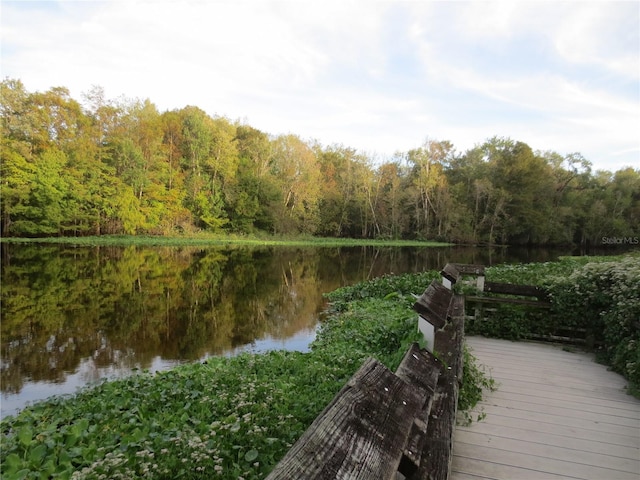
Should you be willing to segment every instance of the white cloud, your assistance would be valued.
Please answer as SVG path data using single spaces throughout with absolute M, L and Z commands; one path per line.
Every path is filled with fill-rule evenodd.
M 40 2 L 2 1 L 2 75 L 21 79 L 29 90 L 45 90 L 53 86 L 68 86 L 75 99 L 95 85 L 104 86 L 107 95 L 148 98 L 164 110 L 196 104 L 210 113 L 245 119 L 252 125 L 270 133 L 295 133 L 327 143 L 342 143 L 365 151 L 386 154 L 419 146 L 426 137 L 451 140 L 460 152 L 497 134 L 524 141 L 536 149 L 553 149 L 562 154 L 578 151 L 602 168 L 614 169 L 629 164 L 640 166 L 639 26 L 637 2 L 435 2 L 271 0 Z
M 515 22 L 518 10 L 521 6 L 517 1 L 494 1 L 492 2 L 482 1 L 468 3 L 460 8 L 460 13 L 456 23 L 459 23 L 458 32 L 463 35 L 474 40 L 484 42 L 491 42 L 496 40 L 503 41 L 513 35 L 514 30 L 517 26 Z
M 627 76 L 637 81 L 640 77 L 640 58 L 638 52 L 640 45 L 639 29 L 640 15 L 640 7 L 637 2 L 627 2 L 599 2 L 580 4 L 580 8 L 572 9 L 571 14 L 565 16 L 554 33 L 554 40 L 556 49 L 567 61 L 575 63 L 596 65 L 615 73 Z

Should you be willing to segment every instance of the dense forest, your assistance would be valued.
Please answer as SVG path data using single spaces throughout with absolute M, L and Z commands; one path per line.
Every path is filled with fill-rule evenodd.
M 99 86 L 84 94 L 81 102 L 72 98 L 67 88 L 57 87 L 44 92 L 28 92 L 20 80 L 6 78 L 1 85 L 1 235 L 26 237 L 125 234 L 177 235 L 204 231 L 246 234 L 311 235 L 332 237 L 437 239 L 462 243 L 545 244 L 596 244 L 635 241 L 640 237 L 640 169 L 628 168 L 615 172 L 591 170 L 591 163 L 577 152 L 563 155 L 552 151 L 533 151 L 526 143 L 496 136 L 461 154 L 447 141 L 426 140 L 422 146 L 381 162 L 340 144 L 327 146 L 291 134 L 274 136 L 240 122 L 209 115 L 195 105 L 161 113 L 150 100 L 107 99 Z

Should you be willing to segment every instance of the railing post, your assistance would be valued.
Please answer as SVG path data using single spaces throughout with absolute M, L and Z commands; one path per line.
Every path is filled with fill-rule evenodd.
M 423 335 L 426 345 L 426 349 L 433 354 L 436 331 L 446 325 L 448 316 L 449 308 L 452 296 L 452 291 L 446 288 L 435 279 L 432 282 L 422 295 L 417 300 L 413 307 L 418 313 L 418 329 Z
M 435 336 L 435 326 L 420 314 L 418 316 L 418 329 L 422 334 L 425 341 L 425 349 L 431 353 L 433 353 L 434 348 Z

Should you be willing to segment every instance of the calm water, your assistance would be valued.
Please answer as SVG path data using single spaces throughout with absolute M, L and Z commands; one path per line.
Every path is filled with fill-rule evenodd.
M 342 286 L 390 273 L 396 274 L 442 268 L 448 262 L 493 264 L 498 263 L 554 260 L 562 252 L 467 248 L 416 249 L 412 248 L 187 248 L 93 247 L 14 245 L 2 244 L 1 298 L 2 302 L 1 342 L 1 415 L 13 414 L 27 403 L 54 395 L 72 393 L 82 386 L 102 378 L 126 375 L 136 369 L 163 370 L 184 362 L 197 361 L 213 355 L 234 355 L 241 351 L 264 351 L 270 349 L 306 350 L 313 338 L 325 304 L 322 294 Z

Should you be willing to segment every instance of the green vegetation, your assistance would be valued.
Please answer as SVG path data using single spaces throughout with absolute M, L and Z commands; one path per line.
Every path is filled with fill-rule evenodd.
M 473 354 L 471 349 L 465 344 L 463 353 L 464 355 L 463 360 L 464 364 L 462 385 L 459 393 L 458 406 L 459 422 L 465 425 L 469 425 L 474 421 L 482 421 L 486 416 L 481 406 L 478 411 L 473 412 L 472 410 L 482 399 L 485 391 L 494 391 L 498 389 L 498 385 L 486 370 L 484 366 L 479 363 L 477 358 Z
M 291 134 L 273 136 L 241 123 L 210 116 L 195 106 L 160 113 L 150 100 L 106 99 L 100 87 L 87 93 L 80 104 L 61 86 L 42 92 L 28 92 L 18 79 L 6 79 L 0 83 L 0 178 L 0 233 L 2 237 L 48 237 L 116 234 L 173 236 L 203 232 L 220 234 L 310 236 L 371 239 L 430 239 L 469 244 L 604 244 L 636 241 L 640 236 L 640 170 L 629 167 L 615 172 L 602 171 L 592 172 L 590 162 L 577 153 L 535 152 L 523 142 L 494 137 L 460 154 L 449 141 L 426 141 L 424 145 L 381 162 L 341 145 L 323 146 Z
M 336 290 L 328 295 L 333 308 L 308 353 L 278 351 L 259 355 L 244 354 L 233 358 L 211 358 L 202 364 L 194 364 L 155 374 L 141 373 L 122 380 L 106 381 L 68 398 L 53 398 L 27 408 L 16 416 L 2 419 L 0 453 L 4 479 L 41 478 L 211 478 L 263 478 L 366 358 L 373 355 L 394 370 L 410 342 L 418 340 L 413 310 L 414 293 L 419 293 L 439 273 L 432 271 L 411 275 L 387 276 Z M 564 258 L 557 262 L 523 265 L 502 265 L 489 268 L 486 274 L 490 280 L 540 285 L 550 290 L 553 306 L 551 321 L 534 321 L 529 314 L 515 315 L 512 309 L 503 314 L 503 326 L 497 330 L 495 319 L 467 324 L 467 331 L 520 339 L 531 333 L 548 334 L 558 328 L 582 328 L 602 344 L 596 347 L 601 358 L 629 379 L 631 392 L 638 394 L 640 383 L 640 255 L 615 257 Z M 471 408 L 481 397 L 483 388 L 493 388 L 493 383 L 476 364 L 469 350 L 465 352 L 465 380 L 460 399 L 460 409 Z
M 329 295 L 336 308 L 322 325 L 309 353 L 277 351 L 258 355 L 243 354 L 232 358 L 211 358 L 202 364 L 194 364 L 155 374 L 141 373 L 122 380 L 106 381 L 68 398 L 53 398 L 26 408 L 17 415 L 2 420 L 1 458 L 3 479 L 44 478 L 183 478 L 202 478 L 257 479 L 265 476 L 368 356 L 374 356 L 394 370 L 408 345 L 418 339 L 412 293 L 421 293 L 428 279 L 437 276 L 437 271 L 418 275 L 389 276 L 338 290 Z M 462 395 L 461 401 L 469 408 L 486 380 L 479 369 L 464 375 L 480 383 L 470 390 L 475 397 Z
M 437 247 L 451 245 L 444 242 L 413 240 L 329 238 L 303 236 L 297 237 L 286 237 L 224 234 L 198 234 L 200 235 L 166 236 L 126 235 L 111 235 L 76 237 L 45 237 L 41 238 L 17 237 L 3 237 L 0 241 L 8 243 L 43 243 L 97 246 L 218 246 L 248 246 L 325 247 L 371 246 L 384 247 Z
M 597 343 L 597 351 L 599 359 L 627 378 L 630 392 L 640 398 L 640 256 L 634 256 L 615 261 L 591 262 L 575 270 L 569 276 L 555 277 L 548 280 L 547 286 L 551 292 L 554 309 L 552 314 L 564 322 L 565 326 L 585 329 L 588 338 Z
M 552 304 L 551 311 L 542 313 L 524 307 L 502 306 L 482 321 L 467 322 L 467 333 L 514 339 L 520 339 L 535 336 L 563 335 L 582 336 L 587 340 L 587 346 L 595 349 L 598 359 L 629 380 L 629 392 L 640 398 L 640 255 L 632 254 L 618 257 L 566 257 L 557 262 L 538 263 L 521 265 L 501 265 L 489 268 L 487 272 L 487 280 L 542 286 L 549 291 Z

